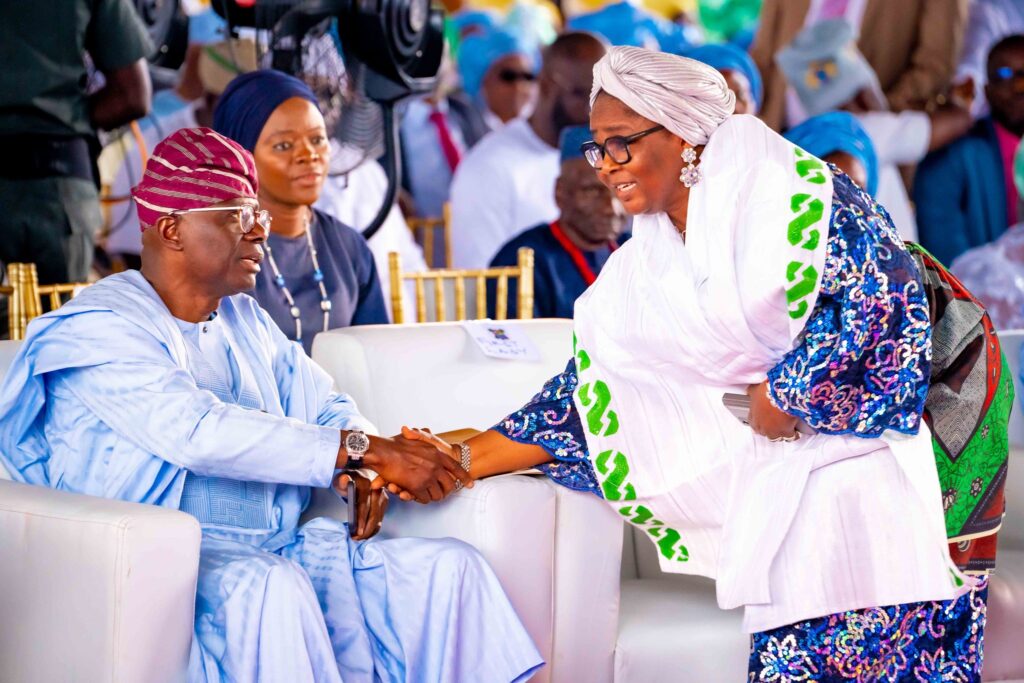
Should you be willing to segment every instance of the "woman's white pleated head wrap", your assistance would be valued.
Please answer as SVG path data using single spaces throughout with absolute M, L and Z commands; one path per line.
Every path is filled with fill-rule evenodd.
M 603 91 L 618 99 L 641 116 L 662 125 L 668 130 L 693 145 L 705 145 L 710 136 L 734 111 L 735 98 L 721 73 L 707 65 L 692 59 L 635 47 L 620 46 L 610 48 L 606 55 L 594 66 L 593 88 L 590 99 L 591 108 L 599 93 Z

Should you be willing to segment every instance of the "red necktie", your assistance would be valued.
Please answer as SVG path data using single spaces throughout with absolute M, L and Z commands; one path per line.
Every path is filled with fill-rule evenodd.
M 447 162 L 451 171 L 455 170 L 461 158 L 461 154 L 452 136 L 445 117 L 443 113 L 435 109 L 430 115 L 429 119 L 437 131 L 438 139 Z
M 849 4 L 849 0 L 824 0 L 818 17 L 818 21 L 822 21 L 830 19 L 844 18 L 846 14 Z

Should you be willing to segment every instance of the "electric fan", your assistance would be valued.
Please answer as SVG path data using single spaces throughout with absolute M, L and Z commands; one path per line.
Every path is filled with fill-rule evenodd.
M 364 160 L 381 158 L 389 182 L 385 198 L 373 221 L 362 230 L 367 239 L 379 229 L 394 202 L 400 179 L 399 131 L 394 109 L 400 99 L 431 91 L 443 54 L 443 10 L 430 7 L 430 0 L 212 0 L 215 11 L 227 21 L 233 32 L 240 27 L 254 28 L 264 36 L 265 54 L 261 63 L 304 79 L 318 96 L 329 131 L 341 153 L 333 155 L 331 174 L 345 174 Z

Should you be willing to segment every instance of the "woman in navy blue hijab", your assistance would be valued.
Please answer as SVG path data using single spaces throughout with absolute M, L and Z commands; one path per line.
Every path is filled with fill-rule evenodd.
M 301 342 L 309 354 L 314 337 L 319 332 L 352 325 L 388 323 L 385 303 L 373 258 L 362 235 L 312 206 L 319 196 L 329 167 L 330 147 L 324 120 L 312 91 L 299 79 L 277 71 L 263 70 L 240 75 L 231 82 L 218 101 L 213 122 L 215 130 L 231 138 L 253 153 L 256 162 L 261 207 L 269 210 L 274 220 L 265 247 L 267 254 L 253 294 L 289 338 Z

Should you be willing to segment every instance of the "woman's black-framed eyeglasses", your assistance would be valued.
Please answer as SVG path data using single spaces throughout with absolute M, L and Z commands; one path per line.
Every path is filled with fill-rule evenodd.
M 583 143 L 580 149 L 586 159 L 594 169 L 600 169 L 605 155 L 609 156 L 614 162 L 621 165 L 628 163 L 631 159 L 631 154 L 629 148 L 630 144 L 650 134 L 664 129 L 663 125 L 659 125 L 627 136 L 613 136 L 606 139 L 604 143 L 600 144 L 593 140 Z

